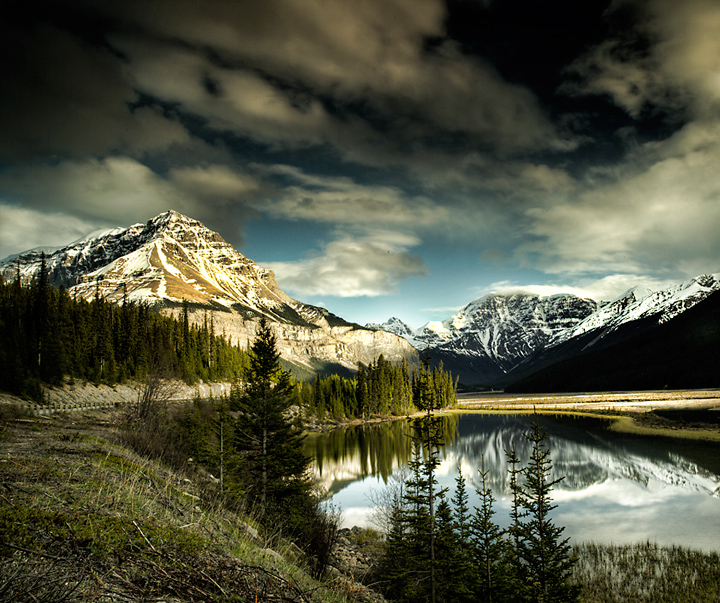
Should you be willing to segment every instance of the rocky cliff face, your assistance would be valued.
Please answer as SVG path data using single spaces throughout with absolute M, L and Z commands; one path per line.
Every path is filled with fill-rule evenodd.
M 173 211 L 168 211 L 147 222 L 90 236 L 60 249 L 33 250 L 8 259 L 0 265 L 0 272 L 6 280 L 15 279 L 18 273 L 26 283 L 38 275 L 44 258 L 50 283 L 68 288 L 72 295 L 90 300 L 97 296 L 119 304 L 129 301 L 151 304 L 163 312 L 176 314 L 185 301 L 189 304 L 191 318 L 199 322 L 208 317 L 213 321 L 216 333 L 224 333 L 242 346 L 253 339 L 257 322 L 262 316 L 274 324 L 282 357 L 289 362 L 313 369 L 332 364 L 354 369 L 358 362 L 369 363 L 382 353 L 389 361 L 416 360 L 417 352 L 407 341 L 393 334 L 374 331 L 349 323 L 321 308 L 302 303 L 285 294 L 276 283 L 273 272 L 257 265 L 199 222 Z
M 432 357 L 443 362 L 467 384 L 491 382 L 509 371 L 532 352 L 544 346 L 560 333 L 572 328 L 597 310 L 598 302 L 567 294 L 544 297 L 527 293 L 489 294 L 471 302 L 451 318 L 441 322 L 431 322 L 414 331 L 397 319 L 392 319 L 382 325 L 368 325 L 373 327 L 389 330 L 405 337 L 419 350 L 429 349 Z

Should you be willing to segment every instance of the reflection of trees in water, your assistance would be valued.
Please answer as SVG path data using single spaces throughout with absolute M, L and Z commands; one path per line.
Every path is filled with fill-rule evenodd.
M 377 424 L 369 424 L 334 430 L 320 434 L 311 434 L 306 438 L 305 451 L 315 462 L 316 471 L 319 475 L 334 474 L 340 479 L 353 477 L 359 479 L 371 476 L 379 476 L 386 482 L 397 467 L 406 465 L 411 456 L 411 440 L 412 428 L 410 423 L 404 419 Z M 446 445 L 457 440 L 457 427 L 459 420 L 457 414 L 437 417 L 440 432 Z
M 460 463 L 464 466 L 480 467 L 483 456 L 488 472 L 488 484 L 496 493 L 509 494 L 509 475 L 505 450 L 509 450 L 514 444 L 517 455 L 523 463 L 531 454 L 531 445 L 523 435 L 527 430 L 527 421 L 507 416 L 505 417 L 492 417 L 492 421 L 476 421 L 469 430 L 465 425 L 458 442 L 452 449 L 452 454 L 456 456 L 455 464 Z M 563 489 L 582 489 L 594 483 L 602 482 L 608 478 L 608 474 L 601 464 L 596 462 L 592 449 L 589 445 L 559 437 L 550 432 L 547 440 L 553 462 L 550 480 L 565 477 L 562 483 Z M 479 475 L 474 472 L 467 477 L 475 489 L 481 485 Z

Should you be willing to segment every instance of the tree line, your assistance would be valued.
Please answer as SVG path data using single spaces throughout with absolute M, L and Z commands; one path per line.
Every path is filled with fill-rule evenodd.
M 92 301 L 74 298 L 64 287 L 58 289 L 49 283 L 47 267 L 43 256 L 38 277 L 25 286 L 19 277 L 7 283 L 0 279 L 0 383 L 0 389 L 27 398 L 42 401 L 42 384 L 60 385 L 65 377 L 112 385 L 130 380 L 144 381 L 150 373 L 160 371 L 191 384 L 201 381 L 236 381 L 242 378 L 251 361 L 247 351 L 234 344 L 224 335 L 215 332 L 212 314 L 206 312 L 200 324 L 191 324 L 188 303 L 184 303 L 178 318 L 160 315 L 145 304 L 133 302 L 125 296 L 121 304 L 113 304 L 101 298 L 98 292 Z M 367 366 L 359 364 L 356 377 L 317 376 L 312 383 L 294 382 L 293 401 L 309 415 L 321 421 L 329 419 L 363 418 L 374 415 L 407 415 L 415 410 L 419 383 L 428 381 L 440 407 L 454 406 L 456 382 L 440 365 L 434 368 L 410 366 L 406 361 L 394 365 L 381 355 Z
M 91 301 L 73 298 L 65 288 L 57 288 L 49 284 L 47 269 L 43 258 L 40 275 L 25 287 L 19 277 L 7 284 L 0 278 L 0 367 L 0 388 L 11 393 L 40 401 L 42 397 L 42 383 L 57 385 L 66 377 L 111 385 L 129 380 L 143 381 L 150 371 L 161 369 L 188 382 L 233 380 L 249 363 L 247 352 L 232 344 L 224 335 L 215 334 L 212 317 L 207 315 L 201 325 L 190 325 L 186 303 L 179 320 L 153 312 L 147 305 L 135 303 L 125 298 L 122 304 L 110 304 L 98 295 Z
M 361 419 L 375 415 L 390 415 L 401 416 L 410 414 L 418 409 L 421 385 L 427 384 L 427 390 L 438 408 L 447 408 L 455 406 L 457 381 L 450 373 L 444 370 L 442 363 L 430 370 L 429 365 L 411 366 L 404 360 L 396 364 L 388 362 L 382 354 L 376 360 L 368 365 L 358 364 L 356 377 L 350 378 L 333 375 L 323 377 L 316 375 L 313 383 L 300 383 L 296 393 L 298 405 L 306 409 L 308 415 L 323 420 Z
M 464 479 L 459 469 L 454 493 L 450 502 L 446 489 L 438 490 L 434 471 L 438 464 L 434 418 L 426 417 L 417 421 L 409 476 L 394 495 L 388 510 L 390 528 L 384 553 L 372 577 L 388 599 L 401 603 L 418 601 L 452 603 L 483 601 L 499 603 L 565 603 L 577 600 L 578 589 L 570 583 L 573 560 L 568 539 L 561 536 L 565 528 L 556 525 L 549 515 L 556 505 L 552 504 L 550 493 L 559 480 L 550 480 L 551 460 L 546 438 L 536 419 L 524 436 L 531 444 L 530 456 L 522 467 L 514 446 L 504 452 L 508 458 L 511 495 L 510 526 L 503 530 L 493 521 L 495 497 L 488 485 L 488 473 L 483 464 L 479 469 L 481 486 L 476 490 L 481 504 L 470 511 Z

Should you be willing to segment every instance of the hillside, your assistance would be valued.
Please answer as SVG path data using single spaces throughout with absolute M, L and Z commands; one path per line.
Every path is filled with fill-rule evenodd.
M 720 357 L 720 294 L 715 292 L 678 316 L 660 325 L 638 322 L 626 325 L 626 331 L 618 343 L 593 352 L 586 352 L 547 367 L 506 387 L 507 392 L 548 392 L 671 389 L 713 387 L 720 387 L 720 373 L 717 368 Z
M 274 530 L 265 530 L 242 512 L 222 503 L 211 477 L 189 465 L 181 471 L 139 456 L 118 442 L 118 410 L 83 412 L 40 418 L 22 417 L 5 404 L 0 407 L 0 473 L 3 485 L 0 507 L 0 590 L 3 600 L 55 603 L 66 601 L 171 601 L 178 603 L 201 601 L 316 602 L 379 601 L 383 599 L 352 581 L 336 579 L 331 585 L 310 579 L 295 546 L 279 538 Z

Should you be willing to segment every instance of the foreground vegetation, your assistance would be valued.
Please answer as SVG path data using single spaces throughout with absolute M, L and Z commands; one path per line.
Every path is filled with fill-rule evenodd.
M 0 496 L 0 598 L 4 601 L 170 601 L 340 601 L 356 599 L 350 590 L 343 594 L 341 584 L 329 587 L 310 578 L 303 554 L 276 530 L 265 529 L 240 505 L 229 504 L 206 474 L 189 465 L 182 469 L 170 468 L 167 463 L 140 455 L 118 441 L 118 423 L 124 418 L 115 411 L 93 411 L 87 414 L 57 415 L 47 419 L 6 416 L 2 424 L 0 473 L 3 486 Z
M 182 469 L 171 468 L 164 459 L 154 460 L 135 452 L 119 441 L 124 415 L 119 411 L 94 411 L 38 418 L 5 411 L 0 416 L 0 599 L 12 601 L 234 601 L 268 601 L 282 597 L 292 601 L 363 601 L 357 585 L 335 581 L 324 584 L 313 580 L 300 552 L 276 530 L 263 528 L 244 506 L 230 504 L 219 495 L 219 484 L 193 463 Z M 580 603 L 703 603 L 720 600 L 720 555 L 647 543 L 621 546 L 582 544 L 574 546 L 570 554 L 577 560 L 568 581 L 579 588 Z M 381 538 L 374 548 L 378 560 L 385 541 Z
M 211 325 L 191 329 L 185 312 L 180 321 L 159 317 L 131 304 L 113 308 L 98 299 L 87 305 L 44 285 L 41 280 L 28 288 L 0 284 L 2 346 L 0 378 L 28 396 L 42 379 L 51 382 L 67 374 L 112 381 L 129 374 L 146 376 L 137 403 L 98 422 L 97 415 L 62 415 L 41 419 L 10 412 L 0 418 L 0 599 L 10 601 L 317 601 L 368 600 L 369 594 L 351 581 L 323 582 L 336 542 L 339 516 L 322 506 L 322 494 L 314 491 L 301 445 L 300 424 L 310 416 L 333 419 L 428 411 L 418 425 L 410 476 L 390 507 L 387 538 L 377 546 L 375 567 L 369 579 L 395 601 L 578 601 L 585 603 L 704 601 L 717 600 L 718 557 L 676 548 L 579 546 L 572 549 L 549 519 L 550 459 L 537 426 L 527 436 L 534 448 L 525 468 L 510 449 L 513 491 L 512 526 L 504 532 L 493 524 L 492 493 L 482 486 L 480 508 L 470 512 L 461 475 L 450 506 L 446 492 L 436 490 L 438 435 L 432 412 L 454 402 L 454 383 L 441 368 L 430 369 L 427 356 L 420 368 L 378 361 L 360 369 L 357 378 L 318 377 L 313 385 L 299 386 L 282 370 L 271 329 L 262 322 L 251 350 L 241 351 L 214 337 Z M 230 397 L 169 406 L 169 375 L 206 379 L 223 366 L 236 377 Z
M 705 553 L 680 547 L 661 547 L 653 543 L 648 542 L 629 545 L 616 546 L 587 543 L 573 547 L 573 554 L 577 561 L 571 581 L 580 587 L 580 603 L 708 603 L 720 600 L 720 554 L 716 552 Z

